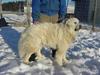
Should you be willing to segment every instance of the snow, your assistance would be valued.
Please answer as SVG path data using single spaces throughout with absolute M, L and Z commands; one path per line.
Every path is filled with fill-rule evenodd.
M 19 58 L 18 51 L 18 41 L 20 37 L 20 33 L 26 28 L 22 27 L 13 27 L 9 26 L 11 27 L 4 27 L 0 28 L 0 75 L 100 75 L 100 32 L 90 32 L 90 30 L 80 30 L 80 31 L 77 36 L 75 41 L 71 46 L 67 53 L 66 54 L 67 59 L 68 57 L 69 62 L 63 67 L 59 66 L 55 63 L 52 64 L 47 62 L 48 60 L 48 58 L 42 62 L 33 62 L 33 64 L 31 65 L 27 65 L 21 62 L 23 61 Z
M 8 22 L 21 22 L 26 21 L 26 15 L 22 15 L 12 14 L 3 14 L 3 16 L 6 20 Z
M 63 67 L 61 67 L 55 64 L 54 65 L 45 63 L 38 63 L 34 62 L 32 66 L 27 65 L 23 64 L 21 59 L 18 56 L 18 41 L 20 37 L 20 33 L 26 28 L 23 27 L 2 27 L 4 28 L 0 28 L 0 75 L 100 75 L 100 43 L 100 32 L 96 32 L 90 33 L 90 31 L 88 30 L 80 30 L 76 38 L 76 40 L 72 45 L 66 55 L 67 56 L 69 60 L 68 64 L 67 64 Z

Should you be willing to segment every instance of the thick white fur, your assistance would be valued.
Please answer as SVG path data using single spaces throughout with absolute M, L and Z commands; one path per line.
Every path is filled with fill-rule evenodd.
M 26 29 L 25 30 L 21 35 L 19 42 L 19 54 L 22 59 L 23 59 L 24 63 L 28 64 L 29 63 L 29 59 L 32 54 L 34 53 L 38 54 L 37 55 L 36 59 L 39 60 L 41 60 L 45 58 L 41 53 L 41 49 L 44 47 L 50 47 L 56 49 L 57 49 L 57 51 L 55 57 L 55 61 L 60 65 L 62 65 L 67 62 L 66 55 L 65 57 L 66 52 L 70 46 L 70 45 L 75 39 L 76 33 L 75 29 L 78 25 L 79 23 L 78 19 L 74 18 L 71 18 L 67 20 L 65 24 L 66 25 L 60 24 L 45 23 L 41 23 L 36 25 L 32 25 L 30 26 Z

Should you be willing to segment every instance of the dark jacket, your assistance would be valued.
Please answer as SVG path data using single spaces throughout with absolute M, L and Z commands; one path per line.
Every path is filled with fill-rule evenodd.
M 41 13 L 46 14 L 44 15 L 52 16 L 58 14 L 59 14 L 59 18 L 63 18 L 65 15 L 67 11 L 66 6 L 67 6 L 66 3 L 67 0 L 32 0 L 32 15 L 33 21 L 39 20 L 40 14 Z

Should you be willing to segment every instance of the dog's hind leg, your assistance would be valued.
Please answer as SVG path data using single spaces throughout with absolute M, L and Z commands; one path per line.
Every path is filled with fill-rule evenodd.
M 28 47 L 27 45 L 25 49 L 24 50 L 24 56 L 21 58 L 23 58 L 23 62 L 26 64 L 30 64 L 30 62 L 35 60 L 36 56 L 36 51 L 34 46 L 30 45 Z
M 36 59 L 38 61 L 40 61 L 46 59 L 46 58 L 41 52 L 41 47 L 38 51 L 37 49 L 36 56 L 37 54 Z
M 27 55 L 27 52 L 23 58 L 23 61 L 24 63 L 29 65 L 30 63 L 29 58 L 31 57 L 32 53 L 28 53 Z

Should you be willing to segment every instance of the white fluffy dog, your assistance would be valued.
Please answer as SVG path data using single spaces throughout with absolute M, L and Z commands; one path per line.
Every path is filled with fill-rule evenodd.
M 32 25 L 30 26 L 26 29 L 25 30 L 21 35 L 19 42 L 19 54 L 21 58 L 22 58 L 24 63 L 29 64 L 29 59 L 31 56 L 31 55 L 35 53 L 36 55 L 36 59 L 39 60 L 43 60 L 45 58 L 43 54 L 42 56 L 41 49 L 44 47 L 49 47 L 57 50 L 55 54 L 55 58 L 54 60 L 60 65 L 62 65 L 68 62 L 67 61 L 65 54 L 66 56 L 66 50 L 68 50 L 68 47 L 69 49 L 71 43 L 75 40 L 76 32 L 77 31 L 80 29 L 79 22 L 80 21 L 76 18 L 71 18 L 69 19 L 62 24 L 62 23 L 60 24 L 56 23 L 58 24 L 46 23 L 41 23 L 36 25 Z

